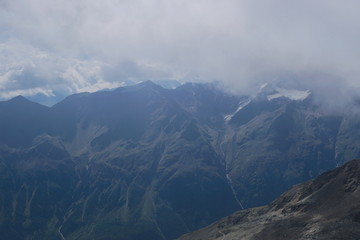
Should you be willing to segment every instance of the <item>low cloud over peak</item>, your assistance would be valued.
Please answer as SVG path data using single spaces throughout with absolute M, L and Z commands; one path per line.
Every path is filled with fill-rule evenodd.
M 171 1 L 159 0 L 107 1 L 83 0 L 72 2 L 61 0 L 50 1 L 40 0 L 20 0 L 16 1 L 2 0 L 0 11 L 0 97 L 4 98 L 20 91 L 31 94 L 44 92 L 51 95 L 55 92 L 73 93 L 81 91 L 92 91 L 119 86 L 126 81 L 138 82 L 148 79 L 174 79 L 182 81 L 222 81 L 226 87 L 244 93 L 251 91 L 262 82 L 283 81 L 299 81 L 307 88 L 315 88 L 322 98 L 327 98 L 330 93 L 336 92 L 345 97 L 351 89 L 359 87 L 360 68 L 358 66 L 360 55 L 357 45 L 360 40 L 359 26 L 360 20 L 357 11 L 360 6 L 360 2 L 351 0 L 345 2 L 333 0 L 287 2 L 275 0 L 267 0 L 253 1 L 249 0 L 235 1 L 196 0 L 192 1 L 179 0 Z

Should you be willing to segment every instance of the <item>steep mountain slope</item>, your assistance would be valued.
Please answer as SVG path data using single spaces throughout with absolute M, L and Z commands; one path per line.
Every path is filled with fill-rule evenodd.
M 357 142 L 357 117 L 351 111 L 347 115 L 331 114 L 323 111 L 322 107 L 315 104 L 310 90 L 290 90 L 268 86 L 264 88 L 256 95 L 252 97 L 231 96 L 211 87 L 197 84 L 188 84 L 178 88 L 173 97 L 186 111 L 198 120 L 212 138 L 212 144 L 218 153 L 224 160 L 228 181 L 241 205 L 246 208 L 267 204 L 294 184 L 308 180 L 327 170 L 333 169 L 339 164 L 359 156 L 358 148 L 351 142 Z
M 0 186 L 1 190 L 0 199 L 0 235 L 2 239 L 59 239 L 58 230 L 59 226 L 58 222 L 65 216 L 65 211 L 72 201 L 72 196 L 77 179 L 74 163 L 62 145 L 57 139 L 47 136 L 43 136 L 36 139 L 31 147 L 16 149 L 5 147 L 1 147 L 0 152 Z
M 227 182 L 226 174 L 222 161 L 211 144 L 210 137 L 200 124 L 169 97 L 166 90 L 150 82 L 146 82 L 135 86 L 114 90 L 116 91 L 74 95 L 51 108 L 47 116 L 47 123 L 29 145 L 21 148 L 4 147 L 2 158 L 2 171 L 8 172 L 2 179 L 3 184 L 10 182 L 7 193 L 3 190 L 1 196 L 3 221 L 0 234 L 13 239 L 38 238 L 51 239 L 62 237 L 69 239 L 171 239 L 189 231 L 194 230 L 234 211 L 239 207 Z M 42 218 L 41 208 L 49 214 Z M 30 165 L 25 172 L 22 167 Z M 66 182 L 61 182 L 61 177 L 65 178 Z M 57 172 L 49 178 L 53 171 Z
M 188 240 L 237 239 L 249 240 L 256 239 L 278 240 L 283 239 L 291 240 L 310 239 L 342 239 L 353 240 L 360 239 L 360 160 L 354 160 L 332 171 L 323 174 L 314 180 L 301 184 L 295 186 L 287 192 L 282 195 L 272 203 L 267 206 L 244 210 L 233 214 L 205 228 L 193 233 L 188 234 L 178 239 L 181 240 Z
M 269 100 L 260 96 L 251 101 L 233 116 L 229 122 L 228 130 L 222 144 L 223 150 L 226 154 L 226 161 L 228 165 L 228 173 L 234 185 L 238 197 L 245 207 L 252 207 L 266 204 L 294 184 L 310 179 L 325 171 L 337 167 L 335 148 L 338 140 L 338 134 L 343 117 L 323 113 L 320 107 L 313 104 L 311 97 L 301 100 L 293 100 L 283 97 Z
M 186 84 L 174 89 L 165 89 L 149 81 L 140 84 L 96 93 L 83 93 L 70 96 L 50 109 L 20 97 L 0 103 L 0 187 L 0 235 L 12 239 L 173 239 L 187 232 L 195 230 L 240 209 L 269 203 L 292 185 L 312 178 L 360 153 L 360 148 L 356 145 L 359 117 L 350 114 L 333 116 L 323 113 L 320 107 L 315 104 L 309 91 L 264 88 L 254 97 L 232 96 L 208 84 Z
M 0 102 L 0 144 L 5 144 L 9 146 L 16 147 L 27 146 L 31 144 L 32 140 L 43 132 L 49 122 L 48 120 L 49 112 L 49 108 L 36 103 L 32 102 L 21 96 L 18 96 L 8 101 Z

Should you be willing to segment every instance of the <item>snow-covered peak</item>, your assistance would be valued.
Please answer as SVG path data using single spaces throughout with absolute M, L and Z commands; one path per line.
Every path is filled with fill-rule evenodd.
M 293 90 L 280 88 L 276 88 L 276 93 L 272 94 L 267 96 L 267 99 L 270 101 L 277 98 L 281 97 L 285 97 L 291 100 L 295 100 L 300 101 L 305 100 L 311 93 L 311 91 L 309 90 L 302 91 L 300 90 Z

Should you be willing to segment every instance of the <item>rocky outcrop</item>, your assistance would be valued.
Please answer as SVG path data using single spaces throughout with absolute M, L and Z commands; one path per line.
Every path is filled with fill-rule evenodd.
M 301 184 L 295 186 L 267 206 L 240 211 L 220 220 L 209 226 L 198 231 L 183 236 L 178 240 L 239 240 L 253 240 L 257 239 L 278 240 L 284 239 L 288 240 L 329 239 L 342 239 L 353 240 L 360 239 L 360 160 L 354 160 L 332 171 L 323 174 L 314 180 Z

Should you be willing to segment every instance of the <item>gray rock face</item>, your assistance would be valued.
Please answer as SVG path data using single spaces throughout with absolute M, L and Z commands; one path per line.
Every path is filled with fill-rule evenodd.
M 228 240 L 233 239 L 249 240 L 262 239 L 273 240 L 285 239 L 295 240 L 320 239 L 346 239 L 351 240 L 360 239 L 360 160 L 353 160 L 341 167 L 329 172 L 323 174 L 314 180 L 301 184 L 295 186 L 270 204 L 266 206 L 240 211 L 220 220 L 213 224 L 196 232 L 185 235 L 178 240 L 203 240 L 224 239 Z

